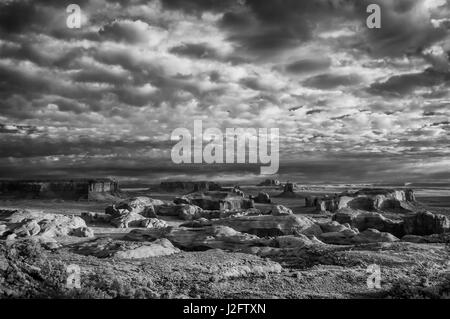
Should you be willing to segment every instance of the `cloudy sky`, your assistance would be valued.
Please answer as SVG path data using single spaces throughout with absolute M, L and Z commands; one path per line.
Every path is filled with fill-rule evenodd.
M 259 165 L 174 165 L 170 157 L 172 130 L 178 127 L 193 129 L 193 119 L 202 119 L 204 127 L 280 128 L 280 178 L 303 182 L 450 181 L 450 90 L 450 0 L 174 0 L 143 1 L 139 0 L 2 0 L 0 4 L 0 178 L 71 177 L 112 177 L 155 182 L 162 178 L 243 179 L 259 177 Z M 82 25 L 79 30 L 66 27 L 66 5 L 77 3 L 82 9 Z M 368 29 L 366 8 L 369 3 L 378 3 L 382 8 L 381 29 Z

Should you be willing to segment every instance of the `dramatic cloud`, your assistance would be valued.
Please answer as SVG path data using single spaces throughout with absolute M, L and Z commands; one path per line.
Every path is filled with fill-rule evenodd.
M 170 157 L 170 135 L 175 128 L 184 127 L 192 131 L 194 119 L 202 119 L 204 127 L 280 128 L 280 177 L 307 182 L 399 181 L 448 179 L 450 128 L 450 0 L 219 0 L 133 0 L 74 0 L 82 9 L 82 25 L 79 30 L 66 27 L 66 2 L 57 0 L 9 0 L 0 2 L 0 178 L 74 176 L 110 176 L 147 182 L 167 178 L 188 178 L 248 179 L 259 178 L 259 165 L 174 165 Z M 381 29 L 366 28 L 367 4 L 376 3 L 381 6 Z

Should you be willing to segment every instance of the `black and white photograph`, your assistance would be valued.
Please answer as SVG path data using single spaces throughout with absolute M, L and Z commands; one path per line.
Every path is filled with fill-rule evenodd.
M 0 0 L 0 299 L 114 299 L 177 300 L 172 310 L 187 318 L 267 316 L 272 310 L 263 300 L 450 299 L 450 0 Z

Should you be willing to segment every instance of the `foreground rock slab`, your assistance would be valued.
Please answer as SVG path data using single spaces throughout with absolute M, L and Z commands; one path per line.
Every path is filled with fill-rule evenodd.
M 1 211 L 0 216 L 4 223 L 0 230 L 0 236 L 10 240 L 18 238 L 38 236 L 51 238 L 64 236 L 87 237 L 94 237 L 94 232 L 88 227 L 83 219 L 77 216 L 72 215 L 52 214 L 35 211 L 25 211 L 14 210 L 12 211 Z
M 152 242 L 146 243 L 137 243 L 114 241 L 109 238 L 103 238 L 91 242 L 82 244 L 75 249 L 75 252 L 84 255 L 94 256 L 100 258 L 105 258 L 110 257 L 122 259 L 138 259 L 170 255 L 181 252 L 178 248 L 174 247 L 170 241 L 166 239 L 158 239 Z

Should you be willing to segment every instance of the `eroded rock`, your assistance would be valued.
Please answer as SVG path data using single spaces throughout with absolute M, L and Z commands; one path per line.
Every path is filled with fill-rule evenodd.
M 310 218 L 302 216 L 288 215 L 275 216 L 271 215 L 262 215 L 258 216 L 240 216 L 221 219 L 212 221 L 214 225 L 228 226 L 238 231 L 257 235 L 261 237 L 268 236 L 296 235 L 300 234 L 311 235 L 318 235 L 322 232 L 320 226 L 317 224 Z
M 170 241 L 164 238 L 155 240 L 151 242 L 141 243 L 113 241 L 109 238 L 104 238 L 93 241 L 95 242 L 84 243 L 78 246 L 74 251 L 83 255 L 89 255 L 101 258 L 109 258 L 107 257 L 123 259 L 138 259 L 170 255 L 181 252 L 178 248 L 174 247 Z
M 271 211 L 271 215 L 276 216 L 293 215 L 293 211 L 290 209 L 282 205 L 276 205 L 272 207 Z
M 370 228 L 372 229 L 376 229 L 382 232 L 387 232 L 392 234 L 398 237 L 402 237 L 405 234 L 403 224 L 403 220 L 400 219 L 394 220 L 385 217 L 381 214 L 376 212 L 369 212 L 360 210 L 356 210 L 345 208 L 341 209 L 333 215 L 332 220 L 337 222 L 341 224 L 347 223 L 353 227 L 357 228 L 360 232 Z
M 434 214 L 430 212 L 426 211 L 424 212 L 420 212 L 410 215 L 404 216 L 404 224 L 405 234 L 420 235 L 424 235 L 439 234 L 447 232 L 450 232 L 450 220 L 447 216 L 439 214 Z
M 125 236 L 126 240 L 141 241 L 152 240 L 160 238 L 166 238 L 178 247 L 190 250 L 221 249 L 233 251 L 238 251 L 248 246 L 261 245 L 267 244 L 267 241 L 256 236 L 239 232 L 229 227 L 223 226 L 208 226 L 200 228 L 177 228 L 169 227 L 165 229 L 153 230 L 147 230 L 135 229 Z
M 1 236 L 11 240 L 17 238 L 38 236 L 51 238 L 54 237 L 66 236 L 91 237 L 93 233 L 87 226 L 85 222 L 82 218 L 73 215 L 51 214 L 34 211 L 16 211 L 10 211 L 9 214 L 3 211 L 3 218 L 5 221 Z

